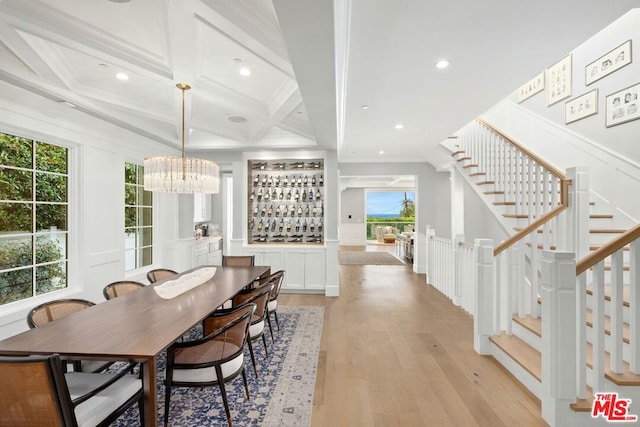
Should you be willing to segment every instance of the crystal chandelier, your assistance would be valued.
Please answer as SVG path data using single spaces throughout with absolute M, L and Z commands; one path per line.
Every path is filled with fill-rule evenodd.
M 173 193 L 219 193 L 219 167 L 214 161 L 185 157 L 185 91 L 192 88 L 186 83 L 179 83 L 175 86 L 182 91 L 182 157 L 161 156 L 144 158 L 144 188 L 149 191 Z

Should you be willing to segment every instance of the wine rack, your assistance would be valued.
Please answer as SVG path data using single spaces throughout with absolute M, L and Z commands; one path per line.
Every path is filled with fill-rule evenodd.
M 248 244 L 323 244 L 324 210 L 324 164 L 322 159 L 304 160 L 274 160 L 268 161 L 248 160 L 249 175 L 248 184 Z

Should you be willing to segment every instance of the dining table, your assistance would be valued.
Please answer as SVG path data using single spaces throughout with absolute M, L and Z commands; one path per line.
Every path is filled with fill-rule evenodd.
M 38 355 L 58 353 L 64 360 L 99 360 L 140 362 L 143 378 L 145 425 L 157 426 L 157 374 L 156 357 L 193 327 L 244 288 L 270 273 L 270 266 L 235 267 L 215 266 L 215 274 L 204 282 L 183 293 L 171 298 L 161 297 L 154 288 L 204 267 L 197 267 L 170 278 L 144 287 L 138 290 L 101 303 L 46 324 L 0 341 L 0 355 Z

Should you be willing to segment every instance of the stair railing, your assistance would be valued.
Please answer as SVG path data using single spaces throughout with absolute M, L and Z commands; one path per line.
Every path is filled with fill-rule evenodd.
M 578 295 L 583 296 L 587 295 L 587 272 L 592 269 L 591 285 L 592 299 L 592 336 L 591 340 L 592 356 L 592 388 L 595 392 L 605 390 L 604 383 L 607 370 L 605 363 L 605 261 L 610 260 L 610 299 L 609 312 L 610 320 L 609 371 L 615 375 L 623 372 L 623 332 L 624 280 L 625 268 L 623 261 L 625 247 L 629 246 L 628 268 L 629 280 L 629 354 L 627 358 L 631 373 L 640 374 L 640 328 L 638 324 L 640 320 L 640 296 L 638 290 L 640 276 L 638 272 L 640 265 L 640 223 L 596 250 L 589 253 L 576 263 L 576 276 Z M 578 398 L 586 398 L 587 373 L 586 362 L 587 344 L 586 339 L 578 350 L 577 366 L 585 369 L 578 369 Z M 586 322 L 578 319 L 579 336 L 585 337 Z M 579 312 L 586 312 L 586 297 L 582 297 L 578 308 Z
M 468 176 L 475 179 L 478 186 L 484 188 L 493 184 L 493 191 L 482 192 L 487 196 L 496 194 L 497 198 L 492 204 L 512 207 L 512 213 L 503 216 L 522 222 L 515 232 L 494 248 L 497 268 L 496 282 L 502 290 L 503 303 L 509 308 L 501 310 L 499 328 L 511 333 L 511 316 L 515 313 L 537 317 L 539 312 L 538 298 L 540 283 L 541 249 L 555 249 L 565 245 L 567 239 L 559 234 L 559 215 L 569 207 L 568 189 L 571 182 L 562 172 L 482 119 L 477 119 L 457 133 L 458 151 L 454 152 L 454 157 L 461 170 Z

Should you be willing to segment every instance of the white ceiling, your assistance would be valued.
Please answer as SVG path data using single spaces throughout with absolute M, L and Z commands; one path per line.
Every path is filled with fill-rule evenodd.
M 185 81 L 194 88 L 187 93 L 186 125 L 189 132 L 187 150 L 337 149 L 339 162 L 430 162 L 437 166 L 448 160 L 437 144 L 637 4 L 639 0 L 540 0 L 533 2 L 490 0 L 485 2 L 404 0 L 15 0 L 0 0 L 0 79 L 55 101 L 69 101 L 79 110 L 171 146 L 179 147 L 181 94 L 174 84 Z M 445 57 L 452 63 L 446 71 L 434 68 L 435 62 Z M 252 76 L 244 77 L 237 72 L 242 65 L 250 68 Z M 116 80 L 115 73 L 127 72 L 129 81 Z M 247 121 L 240 124 L 228 119 L 242 117 Z M 396 131 L 394 124 L 403 122 L 404 128 Z

